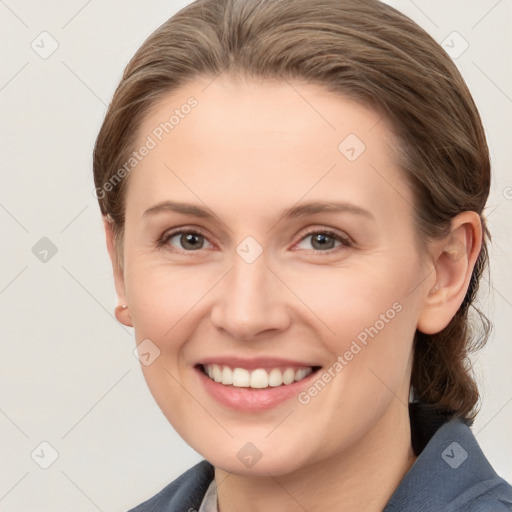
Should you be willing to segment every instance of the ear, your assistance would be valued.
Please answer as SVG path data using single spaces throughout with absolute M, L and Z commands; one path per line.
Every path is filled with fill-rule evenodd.
M 124 272 L 119 262 L 120 260 L 115 242 L 115 237 L 112 224 L 108 217 L 104 217 L 103 220 L 105 231 L 107 248 L 113 268 L 113 272 L 115 287 L 118 299 L 118 305 L 115 309 L 115 315 L 118 321 L 124 325 L 131 327 L 133 327 L 130 313 L 127 306 L 128 304 L 125 291 Z
M 482 246 L 482 227 L 480 217 L 476 212 L 466 211 L 461 213 L 452 219 L 450 233 L 441 240 L 434 241 L 431 247 L 434 258 L 434 271 L 436 278 L 435 283 L 425 298 L 418 322 L 417 329 L 426 334 L 436 334 L 446 327 L 458 310 L 465 297 L 473 270 Z

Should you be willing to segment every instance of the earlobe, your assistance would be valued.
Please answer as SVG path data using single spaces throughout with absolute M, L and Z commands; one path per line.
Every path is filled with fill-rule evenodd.
M 467 211 L 459 214 L 452 220 L 450 232 L 443 240 L 435 242 L 435 250 L 434 270 L 436 278 L 435 283 L 425 296 L 421 313 L 418 322 L 417 329 L 426 334 L 436 334 L 447 326 L 459 308 L 466 294 L 474 267 L 481 249 L 482 241 L 482 229 L 480 217 L 476 212 Z
M 129 313 L 128 306 L 125 304 L 119 304 L 115 309 L 115 316 L 118 321 L 124 325 L 129 327 L 133 327 L 133 325 L 131 319 L 131 314 Z
M 133 327 L 131 316 L 128 309 L 126 295 L 125 291 L 124 274 L 123 270 L 120 265 L 112 222 L 109 218 L 104 217 L 103 220 L 105 231 L 107 248 L 112 265 L 114 281 L 119 304 L 115 309 L 115 315 L 117 320 L 125 326 Z

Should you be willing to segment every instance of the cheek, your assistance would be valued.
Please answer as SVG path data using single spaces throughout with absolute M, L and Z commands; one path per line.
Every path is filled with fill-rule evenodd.
M 199 271 L 191 267 L 181 267 L 153 266 L 141 264 L 133 266 L 133 271 L 129 274 L 126 290 L 136 334 L 138 341 L 141 336 L 154 338 L 155 343 L 161 344 L 164 340 L 171 341 L 183 327 L 181 323 L 188 315 L 195 316 L 201 307 L 201 303 L 218 279 L 218 273 L 210 271 Z
M 183 359 L 186 351 L 187 341 L 191 339 L 207 306 L 206 296 L 218 280 L 220 273 L 207 270 L 200 272 L 196 268 L 188 267 L 177 268 L 160 264 L 155 265 L 141 257 L 139 261 L 132 261 L 132 265 L 126 277 L 126 289 L 134 326 L 136 343 L 140 344 L 144 340 L 150 340 L 150 346 L 157 356 L 151 364 L 142 366 L 144 377 L 156 401 L 172 424 L 179 431 L 183 418 L 188 417 L 188 410 L 194 407 L 194 401 L 184 399 L 184 391 L 181 383 L 186 380 L 185 374 L 189 369 Z M 188 432 L 179 432 L 181 436 L 186 436 Z
M 307 317 L 311 325 L 324 327 L 317 332 L 339 350 L 344 349 L 344 343 L 358 337 L 364 341 L 365 333 L 369 327 L 374 332 L 374 325 L 378 331 L 390 330 L 388 326 L 397 323 L 394 318 L 405 315 L 399 313 L 412 298 L 407 294 L 410 288 L 407 276 L 416 274 L 415 269 L 397 265 L 382 258 L 376 261 L 360 262 L 342 267 L 310 267 L 306 272 L 290 271 L 282 272 L 283 279 L 290 287 L 299 299 L 289 299 L 295 303 L 295 308 L 304 314 L 303 319 Z
M 311 386 L 298 396 L 299 407 L 298 414 L 291 420 L 290 429 L 301 433 L 305 428 L 309 430 L 303 437 L 314 437 L 319 430 L 326 433 L 322 441 L 321 453 L 327 454 L 353 444 L 381 418 L 390 406 L 407 407 L 412 356 L 412 342 L 414 335 L 414 307 L 404 301 L 388 302 L 395 297 L 391 293 L 387 300 L 375 297 L 373 302 L 352 297 L 344 311 L 340 311 L 338 321 L 334 325 L 336 336 L 325 337 L 324 342 L 334 356 L 327 368 L 323 368 Z M 315 418 L 315 425 L 302 424 L 307 417 Z
M 324 375 L 328 387 L 332 387 L 333 393 L 328 393 L 333 409 L 342 402 L 347 406 L 356 407 L 384 401 L 398 391 L 408 377 L 411 352 L 418 314 L 416 300 L 409 292 L 418 272 L 412 265 L 400 265 L 396 262 L 381 260 L 380 264 L 354 266 L 350 268 L 331 269 L 327 272 L 318 272 L 308 281 L 297 280 L 294 289 L 298 296 L 307 297 L 307 306 L 315 315 L 309 313 L 312 324 L 317 326 L 318 339 L 330 352 L 332 359 Z M 304 396 L 304 402 L 308 401 L 311 396 Z M 321 382 L 317 388 L 323 389 Z

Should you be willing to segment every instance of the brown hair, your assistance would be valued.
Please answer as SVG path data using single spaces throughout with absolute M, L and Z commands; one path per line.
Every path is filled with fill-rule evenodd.
M 433 38 L 406 16 L 378 0 L 196 0 L 174 15 L 147 39 L 128 64 L 110 105 L 97 139 L 94 154 L 94 177 L 101 213 L 111 221 L 120 255 L 124 223 L 124 193 L 127 177 L 120 181 L 119 186 L 106 186 L 128 159 L 144 117 L 158 100 L 199 76 L 214 77 L 223 72 L 254 79 L 303 80 L 321 85 L 333 92 L 370 105 L 384 114 L 396 133 L 398 144 L 397 158 L 414 195 L 415 218 L 419 235 L 425 241 L 446 234 L 452 218 L 462 211 L 474 211 L 480 214 L 483 226 L 483 244 L 463 303 L 447 327 L 433 336 L 416 331 L 411 386 L 415 400 L 438 406 L 472 423 L 480 394 L 471 373 L 468 355 L 487 341 L 490 323 L 473 304 L 481 275 L 488 262 L 486 241 L 490 236 L 482 214 L 490 188 L 490 165 L 488 149 L 480 117 L 466 84 L 451 59 Z M 479 339 L 471 330 L 470 307 L 480 315 L 484 328 Z

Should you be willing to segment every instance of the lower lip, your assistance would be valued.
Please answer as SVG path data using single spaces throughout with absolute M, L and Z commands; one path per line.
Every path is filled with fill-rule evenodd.
M 201 381 L 209 394 L 220 403 L 233 409 L 250 412 L 268 410 L 298 395 L 303 388 L 308 386 L 313 377 L 316 375 L 317 371 L 313 372 L 303 379 L 288 385 L 280 385 L 280 386 L 257 389 L 246 387 L 237 387 L 230 385 L 225 385 L 218 383 L 206 376 L 200 368 L 195 368 Z

